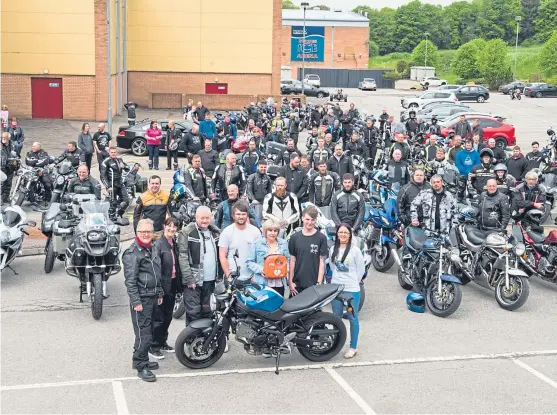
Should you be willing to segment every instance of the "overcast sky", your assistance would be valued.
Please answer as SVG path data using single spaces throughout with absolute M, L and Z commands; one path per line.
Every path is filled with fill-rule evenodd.
M 321 4 L 329 7 L 332 9 L 340 9 L 344 11 L 349 11 L 358 6 L 359 5 L 366 5 L 373 8 L 380 9 L 384 7 L 389 7 L 396 8 L 410 2 L 410 0 L 388 0 L 390 1 L 370 0 L 306 0 L 310 5 L 310 7 Z M 424 3 L 443 5 L 447 5 L 452 3 L 457 0 L 420 0 Z M 292 0 L 295 4 L 299 5 L 302 0 Z

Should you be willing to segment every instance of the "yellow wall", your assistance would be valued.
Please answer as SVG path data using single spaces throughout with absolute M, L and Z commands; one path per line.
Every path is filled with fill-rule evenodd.
M 1 73 L 42 74 L 46 68 L 52 74 L 95 75 L 94 0 L 2 0 L 0 4 L 1 24 Z
M 273 0 L 267 0 L 141 0 L 135 0 L 127 2 L 128 14 L 128 28 L 127 47 L 128 71 L 198 72 L 233 73 L 272 73 Z

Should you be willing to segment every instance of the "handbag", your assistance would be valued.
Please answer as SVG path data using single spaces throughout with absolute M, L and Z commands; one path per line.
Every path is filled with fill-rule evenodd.
M 271 254 L 266 256 L 264 261 L 263 270 L 266 279 L 279 279 L 284 278 L 288 276 L 288 260 L 284 255 L 280 254 Z

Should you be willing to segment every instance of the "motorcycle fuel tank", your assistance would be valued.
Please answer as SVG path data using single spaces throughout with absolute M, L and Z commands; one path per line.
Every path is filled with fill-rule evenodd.
M 486 245 L 491 246 L 500 247 L 505 245 L 507 241 L 505 237 L 501 235 L 494 233 L 487 235 L 486 240 L 486 242 L 485 240 Z
M 549 233 L 549 235 L 545 238 L 544 243 L 545 244 L 557 244 L 557 230 L 554 230 Z
M 263 286 L 261 290 L 257 290 L 253 287 L 247 287 L 247 288 L 257 300 L 253 298 L 246 296 L 243 294 L 239 294 L 240 301 L 246 305 L 249 309 L 259 310 L 270 313 L 278 310 L 284 301 L 283 297 L 270 287 Z

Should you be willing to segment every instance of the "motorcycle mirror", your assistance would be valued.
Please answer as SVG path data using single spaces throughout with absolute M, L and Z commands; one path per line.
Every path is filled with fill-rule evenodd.
M 65 211 L 67 210 L 67 206 L 64 204 L 60 204 L 60 211 Z
M 24 224 L 31 227 L 36 227 L 37 224 L 36 221 L 28 221 Z
M 129 218 L 125 217 L 120 217 L 116 219 L 115 223 L 120 226 L 126 226 L 130 224 Z

